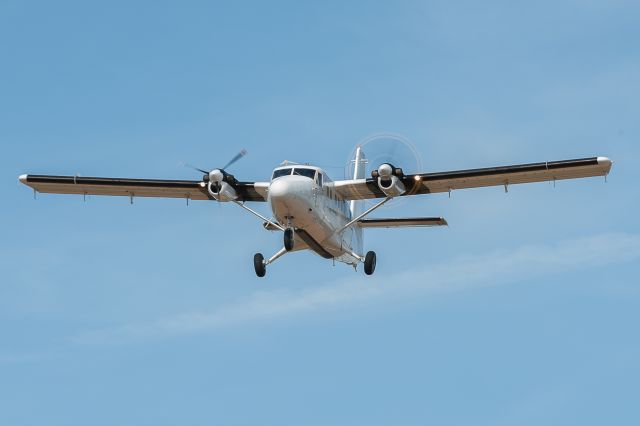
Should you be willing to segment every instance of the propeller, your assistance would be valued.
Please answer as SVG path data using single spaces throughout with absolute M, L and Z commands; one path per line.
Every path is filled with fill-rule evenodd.
M 246 155 L 247 155 L 248 152 L 244 149 L 243 149 L 230 160 L 222 169 L 226 169 L 235 163 Z
M 233 180 L 234 180 L 233 176 L 226 173 L 225 169 L 226 169 L 235 163 L 248 154 L 247 149 L 242 149 L 239 153 L 234 156 L 225 166 L 220 169 L 215 169 L 208 171 L 194 166 L 188 163 L 182 163 L 183 166 L 203 173 L 203 182 L 207 183 L 211 181 L 211 182 L 215 182 L 219 183 L 229 176 Z
M 188 163 L 182 161 L 181 166 L 192 169 L 198 171 L 202 173 L 208 174 L 209 172 L 205 170 L 198 168 Z
M 401 176 L 405 174 L 419 173 L 423 171 L 422 160 L 418 152 L 411 142 L 403 136 L 391 133 L 378 133 L 361 140 L 358 144 L 367 158 L 367 169 L 365 173 L 366 178 L 372 176 L 372 172 L 378 174 L 385 180 L 390 179 L 391 175 Z M 345 179 L 353 179 L 354 167 L 353 159 L 355 155 L 355 148 L 354 151 L 350 154 L 345 172 Z M 397 206 L 407 200 L 403 198 L 391 201 L 387 206 L 391 207 Z M 375 201 L 365 200 L 365 205 L 372 206 Z

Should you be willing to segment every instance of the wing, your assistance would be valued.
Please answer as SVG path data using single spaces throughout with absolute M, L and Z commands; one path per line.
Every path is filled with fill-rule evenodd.
M 358 220 L 358 225 L 363 228 L 381 228 L 404 227 L 421 227 L 444 226 L 448 226 L 447 222 L 444 218 L 438 217 L 432 218 L 387 218 L 365 219 Z
M 405 175 L 402 180 L 407 191 L 402 196 L 445 192 L 459 189 L 498 186 L 599 176 L 605 176 L 611 171 L 612 161 L 604 156 L 581 159 L 527 164 L 466 170 Z M 351 200 L 379 198 L 384 198 L 385 194 L 380 190 L 375 178 L 337 181 L 333 183 L 335 191 L 344 199 Z
M 113 178 L 91 177 L 31 175 L 23 175 L 18 178 L 22 183 L 41 193 L 120 196 L 137 197 L 180 198 L 194 200 L 213 200 L 202 181 L 143 179 Z M 266 201 L 267 182 L 239 182 L 233 186 L 239 196 L 238 201 Z

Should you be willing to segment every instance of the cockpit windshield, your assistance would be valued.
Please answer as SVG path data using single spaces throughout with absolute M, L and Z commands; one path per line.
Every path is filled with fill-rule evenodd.
M 303 176 L 314 180 L 316 171 L 317 170 L 313 169 L 298 167 L 294 168 L 288 168 L 278 169 L 274 171 L 272 176 L 272 180 L 283 176 L 287 176 L 292 174 L 294 175 Z
M 315 175 L 315 169 L 301 168 L 296 167 L 295 169 L 294 167 L 293 175 L 298 175 L 307 177 L 311 179 L 314 179 Z
M 279 169 L 274 171 L 273 173 L 272 180 L 273 180 L 279 177 L 286 176 L 291 174 L 293 169 L 291 168 L 286 168 L 284 169 Z

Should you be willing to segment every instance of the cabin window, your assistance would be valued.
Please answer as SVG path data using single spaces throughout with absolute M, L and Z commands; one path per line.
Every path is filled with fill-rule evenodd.
M 307 177 L 314 180 L 316 171 L 314 169 L 302 168 L 296 168 L 298 167 L 294 168 L 293 175 L 298 175 Z
M 292 168 L 288 168 L 284 169 L 279 169 L 274 171 L 273 173 L 272 180 L 273 180 L 279 177 L 290 175 L 292 171 Z

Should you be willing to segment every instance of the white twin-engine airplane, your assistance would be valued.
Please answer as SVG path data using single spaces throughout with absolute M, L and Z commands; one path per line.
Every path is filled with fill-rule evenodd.
M 289 251 L 310 250 L 323 257 L 351 265 L 355 268 L 363 262 L 366 275 L 372 275 L 376 266 L 376 255 L 374 251 L 363 252 L 363 229 L 376 227 L 441 226 L 448 224 L 443 218 L 418 217 L 414 218 L 365 218 L 372 212 L 396 197 L 448 192 L 459 189 L 492 186 L 504 186 L 506 192 L 509 185 L 536 182 L 599 176 L 605 176 L 611 171 L 612 161 L 603 157 L 434 173 L 404 174 L 401 168 L 385 163 L 372 172 L 369 178 L 365 177 L 366 160 L 362 149 L 358 147 L 355 154 L 353 180 L 331 181 L 322 168 L 287 162 L 275 169 L 269 182 L 241 182 L 224 170 L 247 153 L 243 150 L 225 167 L 208 171 L 197 169 L 204 173 L 202 181 L 132 179 L 63 176 L 21 175 L 18 180 L 32 188 L 34 192 L 68 194 L 126 196 L 133 202 L 133 197 L 164 197 L 191 200 L 214 200 L 234 203 L 261 219 L 266 230 L 283 232 L 283 248 L 266 260 L 260 252 L 254 255 L 254 266 L 257 276 L 264 277 L 267 266 Z M 269 202 L 273 216 L 272 220 L 244 205 L 248 202 Z M 364 211 L 365 199 L 382 199 L 377 203 Z

